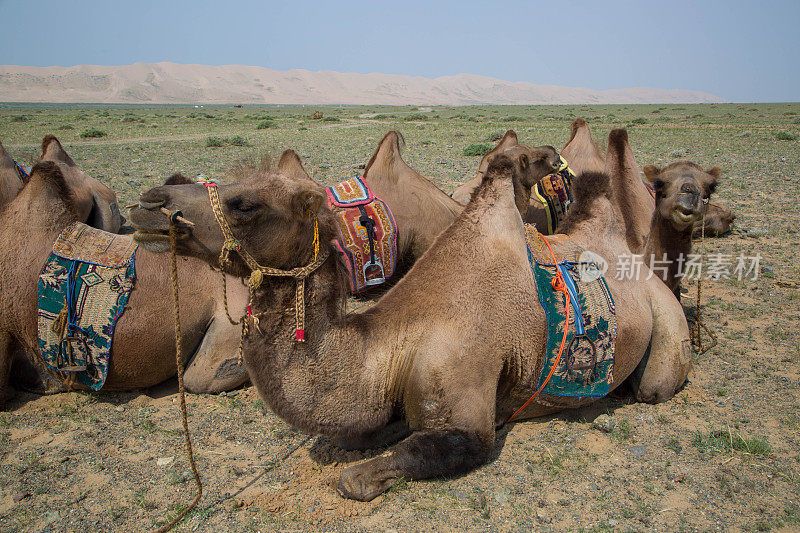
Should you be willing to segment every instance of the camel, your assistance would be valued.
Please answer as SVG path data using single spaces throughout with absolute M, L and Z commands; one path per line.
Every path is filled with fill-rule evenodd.
M 612 157 L 603 158 L 606 173 L 612 177 L 611 183 L 617 219 L 625 229 L 627 244 L 633 254 L 642 255 L 645 262 L 652 267 L 657 265 L 658 275 L 680 300 L 680 264 L 691 253 L 692 235 L 696 224 L 702 224 L 704 211 L 709 198 L 715 189 L 721 171 L 716 166 L 704 172 L 699 166 L 689 162 L 679 162 L 669 166 L 670 172 L 660 177 L 657 167 L 647 166 L 644 172 L 654 191 L 655 200 L 640 177 L 640 171 L 629 143 L 626 130 L 618 129 L 610 131 L 608 146 L 621 151 Z M 600 158 L 586 123 L 581 118 L 573 122 L 573 136 L 568 144 L 574 153 L 591 153 L 594 166 L 600 163 Z
M 80 186 L 79 169 L 63 162 L 69 157 L 53 137 L 44 146 L 47 159 L 33 166 L 29 183 L 0 213 L 0 245 L 5 252 L 0 260 L 0 353 L 0 402 L 6 397 L 12 357 L 23 351 L 28 354 L 25 365 L 15 364 L 15 380 L 22 380 L 25 387 L 50 393 L 64 390 L 64 385 L 44 368 L 38 345 L 37 318 L 37 280 L 58 233 L 73 221 L 85 220 L 86 212 L 92 210 Z M 136 253 L 136 282 L 125 312 L 118 322 L 113 342 L 110 369 L 104 390 L 124 390 L 152 386 L 175 375 L 176 370 L 169 270 L 169 257 L 139 247 Z M 217 392 L 237 387 L 247 380 L 246 370 L 238 364 L 237 351 L 241 328 L 229 324 L 220 301 L 222 278 L 201 261 L 187 258 L 181 260 L 178 268 L 181 291 L 184 359 L 194 355 L 186 368 L 185 387 L 192 392 Z M 247 287 L 230 277 L 227 284 L 231 313 L 235 316 L 243 314 L 247 296 Z
M 569 163 L 572 170 L 577 174 L 586 170 L 601 171 L 605 170 L 605 158 L 593 140 L 589 126 L 583 118 L 576 118 L 571 125 L 572 131 L 570 139 L 562 150 L 561 154 Z M 648 191 L 639 185 L 640 179 L 632 177 L 628 182 L 635 192 L 635 203 L 637 207 L 627 211 L 637 213 L 627 221 L 630 225 L 628 238 L 633 250 L 643 250 L 644 239 L 637 232 L 641 232 L 649 227 L 650 213 L 655 209 L 654 192 Z M 708 202 L 705 216 L 695 221 L 694 226 L 694 235 L 700 235 L 705 224 L 705 236 L 720 236 L 729 233 L 736 216 L 727 208 L 717 203 Z M 630 160 L 634 168 L 638 168 L 631 152 Z M 649 192 L 649 199 L 643 192 Z
M 653 187 L 656 195 L 651 229 L 645 247 L 645 259 L 653 258 L 657 261 L 666 261 L 665 281 L 676 297 L 680 300 L 680 269 L 682 260 L 686 260 L 691 252 L 692 238 L 695 224 L 701 223 L 708 199 L 717 187 L 720 171 L 717 166 L 704 171 L 699 165 L 688 161 L 677 161 L 661 169 L 651 165 L 645 166 L 643 170 L 646 177 Z
M 399 418 L 411 433 L 385 453 L 348 467 L 341 474 L 337 489 L 346 497 L 369 501 L 401 479 L 414 480 L 459 474 L 487 461 L 495 444 L 495 423 L 506 420 L 534 392 L 542 372 L 546 327 L 528 256 L 521 213 L 528 209 L 530 185 L 555 168 L 559 158 L 552 146 L 535 149 L 518 146 L 494 157 L 471 201 L 449 227 L 442 232 L 409 272 L 368 311 L 347 315 L 342 312 L 347 289 L 341 279 L 344 269 L 329 243 L 337 233 L 321 187 L 308 177 L 294 152 L 286 151 L 276 172 L 260 173 L 207 191 L 203 186 L 158 187 L 142 194 L 142 204 L 181 210 L 196 226 L 182 226 L 176 252 L 216 264 L 225 239 L 209 202 L 218 197 L 225 224 L 256 264 L 251 307 L 259 325 L 245 340 L 244 357 L 252 382 L 273 412 L 302 431 L 350 439 L 372 435 Z M 634 388 L 640 401 L 667 401 L 684 382 L 690 366 L 689 332 L 681 305 L 658 279 L 617 279 L 611 272 L 606 278 L 616 306 L 617 340 L 612 389 L 620 384 L 642 363 Z M 577 179 L 576 206 L 568 216 L 569 238 L 615 265 L 617 256 L 629 252 L 623 229 L 613 213 L 607 175 L 588 173 Z M 130 217 L 143 246 L 159 250 L 167 240 L 168 221 L 160 209 L 132 209 Z M 520 413 L 521 420 L 591 403 L 591 398 L 538 397 Z M 284 269 L 304 268 L 304 285 L 291 277 L 272 277 L 265 267 Z M 251 267 L 234 254 L 225 269 L 235 276 L 251 275 Z M 305 342 L 297 341 L 294 331 L 304 324 Z M 556 252 L 568 246 L 563 239 L 552 239 Z M 298 286 L 306 299 L 296 308 Z
M 42 153 L 38 161 L 55 161 L 71 169 L 66 175 L 74 195 L 76 207 L 80 216 L 80 220 L 93 227 L 116 234 L 125 222 L 119 210 L 115 193 L 108 187 L 96 179 L 87 175 L 80 170 L 72 159 L 66 152 L 56 137 L 48 134 L 42 141 Z M 23 184 L 14 167 L 14 162 L 0 142 L 0 209 L 13 199 L 22 189 Z
M 496 146 L 489 152 L 483 156 L 480 162 L 476 176 L 472 179 L 460 185 L 451 191 L 450 196 L 457 202 L 464 205 L 468 202 L 473 191 L 479 186 L 491 160 L 498 154 L 508 149 L 519 145 L 517 134 L 512 130 L 507 130 Z M 546 212 L 542 203 L 538 199 L 531 197 L 529 207 L 522 217 L 524 222 L 536 225 L 537 229 L 546 234 L 548 226 Z

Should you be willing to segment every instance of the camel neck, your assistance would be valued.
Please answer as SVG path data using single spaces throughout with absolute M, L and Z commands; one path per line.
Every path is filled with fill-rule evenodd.
M 668 287 L 673 290 L 679 286 L 681 279 L 677 277 L 680 265 L 686 260 L 691 250 L 692 225 L 684 231 L 679 231 L 674 228 L 669 220 L 665 219 L 656 208 L 652 220 L 650 232 L 644 251 L 645 257 L 645 262 L 650 263 L 658 267 L 653 274 L 664 278 Z
M 259 316 L 259 328 L 251 333 L 245 345 L 244 358 L 252 380 L 273 411 L 291 424 L 307 432 L 338 436 L 352 436 L 379 427 L 387 421 L 391 413 L 393 403 L 387 400 L 380 372 L 374 373 L 370 369 L 385 367 L 379 355 L 366 348 L 368 329 L 344 317 L 340 303 L 346 286 L 340 283 L 336 257 L 332 254 L 326 262 L 306 279 L 306 302 L 305 317 L 306 343 L 296 342 L 294 333 L 295 317 L 294 310 L 295 280 L 282 278 L 267 278 L 253 296 L 253 313 Z

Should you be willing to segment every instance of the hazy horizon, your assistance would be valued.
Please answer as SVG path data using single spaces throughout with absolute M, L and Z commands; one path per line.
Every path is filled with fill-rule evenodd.
M 744 0 L 703 2 L 675 1 L 666 6 L 657 2 L 505 2 L 488 7 L 479 2 L 349 2 L 341 5 L 322 2 L 227 2 L 222 9 L 218 3 L 180 0 L 164 3 L 148 0 L 129 5 L 111 4 L 94 0 L 72 2 L 0 0 L 0 19 L 10 22 L 0 35 L 0 64 L 30 66 L 128 65 L 138 63 L 174 62 L 179 64 L 256 66 L 282 71 L 295 69 L 365 74 L 374 73 L 419 76 L 431 79 L 465 73 L 519 82 L 601 90 L 642 87 L 702 91 L 732 102 L 800 102 L 800 36 L 794 27 L 800 19 L 800 2 L 781 0 L 765 4 Z

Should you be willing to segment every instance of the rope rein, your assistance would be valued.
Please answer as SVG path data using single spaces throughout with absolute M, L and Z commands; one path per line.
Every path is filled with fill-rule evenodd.
M 188 514 L 199 502 L 202 496 L 203 489 L 195 461 L 188 427 L 187 412 L 184 383 L 183 379 L 184 367 L 182 355 L 182 340 L 180 324 L 179 291 L 177 269 L 175 219 L 180 211 L 173 211 L 169 217 L 170 261 L 173 300 L 174 306 L 174 319 L 177 375 L 180 397 L 180 405 L 187 455 L 197 487 L 197 494 L 191 503 L 167 524 L 158 529 L 156 533 L 164 533 L 170 530 Z
M 697 282 L 696 320 L 694 330 L 692 331 L 691 340 L 694 350 L 698 355 L 702 355 L 718 344 L 718 340 L 716 336 L 705 324 L 701 319 L 701 298 L 702 276 L 705 248 L 704 235 L 705 237 L 705 218 L 707 210 L 708 201 L 706 199 L 702 218 L 701 237 L 700 272 Z M 711 340 L 709 344 L 703 346 L 702 335 L 704 330 Z

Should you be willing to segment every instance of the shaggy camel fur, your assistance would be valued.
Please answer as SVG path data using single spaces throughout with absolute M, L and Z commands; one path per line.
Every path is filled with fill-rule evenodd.
M 260 265 L 283 269 L 301 267 L 314 261 L 315 220 L 325 261 L 305 279 L 305 343 L 295 342 L 295 279 L 267 276 L 253 292 L 253 310 L 261 327 L 246 339 L 244 357 L 253 383 L 274 412 L 303 431 L 347 438 L 367 436 L 386 427 L 392 419 L 402 419 L 412 433 L 384 454 L 344 469 L 338 488 L 347 497 L 368 501 L 393 485 L 398 478 L 416 479 L 453 475 L 486 462 L 494 445 L 495 423 L 504 420 L 534 392 L 542 371 L 546 325 L 529 264 L 520 212 L 527 208 L 533 177 L 556 168 L 557 152 L 517 147 L 494 158 L 470 203 L 406 274 L 373 308 L 354 315 L 341 314 L 346 292 L 340 277 L 344 268 L 327 246 L 337 231 L 322 188 L 307 177 L 293 152 L 285 153 L 277 172 L 259 174 L 218 188 L 221 206 L 230 229 Z M 618 331 L 613 387 L 630 375 L 650 350 L 636 387 L 639 399 L 655 402 L 669 399 L 684 382 L 690 365 L 688 330 L 682 308 L 660 280 L 617 280 L 612 272 L 606 277 L 616 305 Z M 623 231 L 613 214 L 607 176 L 587 173 L 576 187 L 579 212 L 592 212 L 592 218 L 574 223 L 571 237 L 578 244 L 599 254 L 614 266 L 616 257 L 628 252 Z M 178 252 L 216 264 L 224 239 L 211 210 L 207 190 L 199 186 L 159 187 L 142 195 L 147 203 L 159 201 L 169 209 L 181 209 L 197 226 L 183 229 Z M 146 247 L 166 238 L 167 218 L 158 210 L 135 209 L 130 217 Z M 523 411 L 522 417 L 532 417 L 590 403 L 591 399 L 540 396 Z M 238 255 L 228 266 L 234 276 L 250 274 Z
M 63 383 L 46 370 L 39 354 L 37 324 L 37 285 L 39 273 L 51 250 L 53 242 L 64 227 L 83 216 L 82 205 L 72 188 L 76 179 L 73 167 L 57 161 L 43 161 L 34 166 L 29 184 L 0 212 L 0 247 L 6 251 L 0 259 L 0 350 L 0 402 L 6 395 L 12 357 L 24 351 L 27 355 L 27 365 L 14 365 L 14 381 L 27 387 L 52 392 L 63 390 Z M 117 390 L 151 386 L 170 378 L 176 371 L 172 319 L 172 307 L 168 257 L 139 248 L 136 258 L 136 288 L 131 295 L 125 312 L 116 325 L 109 374 L 104 389 Z M 237 350 L 240 328 L 229 325 L 217 296 L 221 294 L 221 278 L 200 261 L 186 258 L 179 263 L 179 281 L 181 286 L 182 318 L 184 357 L 195 355 L 187 368 L 185 381 L 188 390 L 195 392 L 217 392 L 238 386 L 247 380 L 247 374 L 237 363 Z M 247 297 L 247 288 L 231 278 L 228 285 L 232 313 L 236 316 L 242 314 Z

